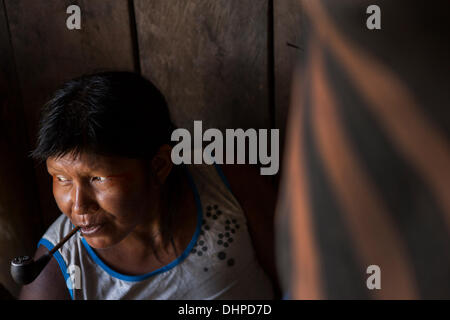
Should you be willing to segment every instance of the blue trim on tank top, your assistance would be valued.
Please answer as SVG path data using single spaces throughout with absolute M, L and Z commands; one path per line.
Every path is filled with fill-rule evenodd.
M 67 266 L 62 256 L 59 251 L 56 251 L 53 255 L 53 256 L 56 260 L 57 261 L 61 271 L 65 280 L 66 286 L 67 286 L 67 280 L 70 276 L 67 272 Z M 37 246 L 38 248 L 41 244 L 42 245 L 48 249 L 49 251 L 53 249 L 54 245 L 48 240 L 44 238 L 41 238 Z M 68 289 L 72 300 L 74 299 L 73 296 L 73 289 L 69 289 L 69 287 L 67 287 Z
M 144 280 L 150 277 L 167 271 L 173 268 L 179 264 L 188 256 L 196 242 L 198 238 L 200 233 L 203 215 L 202 205 L 198 191 L 194 181 L 191 175 L 187 169 L 185 169 L 188 176 L 189 183 L 194 193 L 195 200 L 197 207 L 197 224 L 195 232 L 193 237 L 187 247 L 182 253 L 179 257 L 165 266 L 146 274 L 138 275 L 128 275 L 122 274 L 112 269 L 105 264 L 97 255 L 84 238 L 82 238 L 82 242 L 88 253 L 93 260 L 105 271 L 110 275 L 121 280 L 133 282 L 136 282 Z
M 220 166 L 220 165 L 215 162 L 214 161 L 214 165 L 216 170 L 222 181 L 233 196 L 234 196 L 233 191 L 232 193 L 231 187 L 227 179 Z

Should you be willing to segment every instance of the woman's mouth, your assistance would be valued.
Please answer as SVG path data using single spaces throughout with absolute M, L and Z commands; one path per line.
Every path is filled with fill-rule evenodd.
M 81 227 L 81 232 L 83 235 L 87 235 L 89 236 L 98 233 L 100 229 L 101 229 L 103 225 L 88 225 L 90 226 Z

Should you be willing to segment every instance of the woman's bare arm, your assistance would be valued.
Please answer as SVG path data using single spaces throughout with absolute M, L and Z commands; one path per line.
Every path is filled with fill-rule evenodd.
M 48 264 L 37 278 L 30 284 L 23 286 L 18 299 L 25 300 L 71 300 L 70 295 L 63 276 L 56 260 L 53 256 Z M 37 250 L 35 256 L 35 260 L 44 254 L 49 251 L 44 246 L 40 246 Z
M 261 176 L 259 170 L 256 166 L 246 165 L 221 165 L 223 172 L 230 185 L 231 190 L 244 210 L 247 220 L 248 227 L 258 261 L 272 280 L 275 290 L 276 298 L 280 298 L 280 293 L 275 259 L 274 246 L 274 214 L 276 202 L 276 192 L 271 182 L 267 176 Z

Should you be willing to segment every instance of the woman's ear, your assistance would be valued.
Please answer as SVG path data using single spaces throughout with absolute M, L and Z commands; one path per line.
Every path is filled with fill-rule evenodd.
M 171 171 L 173 166 L 173 161 L 172 163 L 171 155 L 172 147 L 166 144 L 160 147 L 156 154 L 151 161 L 151 168 L 158 183 L 158 184 L 163 185 Z

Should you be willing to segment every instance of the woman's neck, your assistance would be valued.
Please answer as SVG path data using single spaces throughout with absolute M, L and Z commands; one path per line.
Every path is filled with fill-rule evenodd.
M 196 206 L 193 193 L 186 179 L 181 179 L 179 187 L 180 196 L 174 208 L 169 208 L 169 197 L 167 197 L 167 190 L 161 190 L 158 196 L 154 193 L 153 200 L 149 198 L 147 214 L 144 215 L 142 221 L 122 241 L 110 248 L 98 250 L 98 255 L 118 271 L 128 274 L 139 274 L 146 273 L 153 269 L 165 265 L 174 260 L 181 251 L 186 247 L 195 231 L 196 221 Z M 163 218 L 172 213 L 171 221 L 177 222 L 165 227 L 168 222 Z M 126 269 L 121 266 L 126 264 Z

